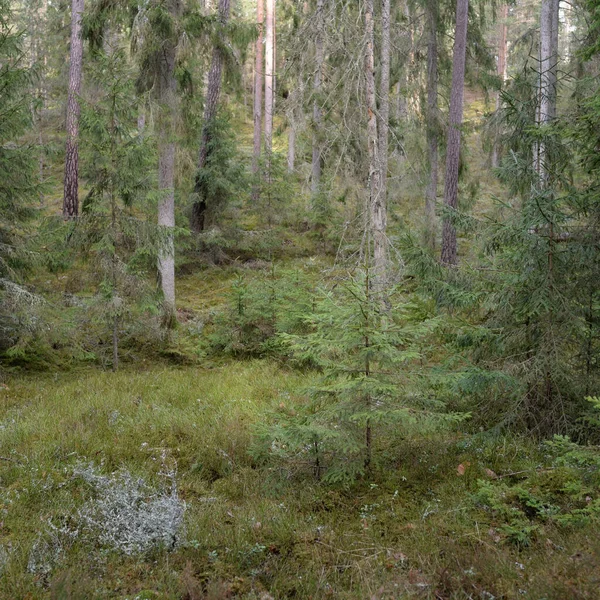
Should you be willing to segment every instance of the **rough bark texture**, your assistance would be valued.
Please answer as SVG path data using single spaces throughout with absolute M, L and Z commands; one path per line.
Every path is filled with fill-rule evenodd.
M 257 23 L 259 32 L 255 49 L 254 95 L 253 117 L 254 122 L 253 156 L 252 170 L 255 177 L 259 172 L 262 138 L 262 122 L 263 84 L 264 86 L 263 73 L 264 51 L 263 44 L 264 6 L 264 0 L 257 0 Z M 254 200 L 258 200 L 258 188 L 254 188 L 252 195 Z
M 380 97 L 378 131 L 379 136 L 380 190 L 381 200 L 384 210 L 386 210 L 387 202 L 388 145 L 389 131 L 390 97 L 390 0 L 382 0 L 381 7 L 381 71 L 379 97 Z
M 538 123 L 543 126 L 551 122 L 556 117 L 556 95 L 558 52 L 558 22 L 559 0 L 543 0 L 541 9 L 540 24 L 540 74 Z M 539 175 L 541 184 L 545 185 L 547 177 L 546 154 L 545 144 L 540 143 L 537 149 L 537 156 L 535 156 L 535 165 Z
M 438 95 L 438 13 L 437 0 L 428 0 L 426 8 L 428 42 L 427 47 L 427 120 L 426 132 L 429 169 L 429 178 L 426 190 L 425 206 L 426 222 L 426 242 L 431 249 L 435 248 L 436 232 L 436 225 L 435 210 L 437 195 L 439 159 L 439 136 Z
M 321 119 L 322 115 L 320 103 L 321 101 L 320 96 L 322 84 L 322 74 L 324 58 L 324 0 L 317 0 L 315 19 L 316 34 L 315 41 L 315 67 L 313 83 L 313 126 L 312 149 L 311 191 L 314 198 L 318 195 L 319 191 L 321 175 L 321 156 L 320 135 Z
M 373 267 L 374 271 L 373 284 L 374 288 L 380 290 L 384 289 L 386 279 L 387 253 L 386 223 L 387 217 L 384 197 L 382 193 L 377 116 L 375 79 L 374 48 L 373 0 L 366 0 L 365 5 L 366 52 L 365 59 L 366 94 L 368 119 L 367 132 L 369 163 L 369 195 L 367 211 L 368 223 L 368 233 L 371 238 L 373 247 Z
M 274 51 L 275 5 L 275 0 L 266 0 L 266 17 L 265 40 L 265 101 L 264 130 L 265 152 L 269 162 L 272 151 L 273 121 L 274 101 L 274 78 L 275 56 Z
M 503 4 L 501 8 L 500 16 L 498 50 L 497 73 L 502 83 L 506 80 L 507 62 L 507 30 L 508 4 Z M 492 152 L 492 167 L 497 167 L 499 163 L 499 158 L 500 150 L 498 140 L 495 140 Z M 496 111 L 500 110 L 500 103 L 501 97 L 499 91 L 496 96 Z
M 79 160 L 78 149 L 80 107 L 78 98 L 81 90 L 83 55 L 82 22 L 84 7 L 84 0 L 72 0 L 71 31 L 70 63 L 66 126 L 66 143 L 63 204 L 63 218 L 68 219 L 77 217 L 79 211 L 78 190 L 78 164 Z
M 456 26 L 453 59 L 452 84 L 449 115 L 449 124 L 447 142 L 445 187 L 444 200 L 446 207 L 455 210 L 458 205 L 458 186 L 461 136 L 460 128 L 462 124 L 467 33 L 468 15 L 468 0 L 457 0 Z M 443 224 L 443 230 L 441 260 L 443 264 L 456 265 L 458 261 L 456 230 L 451 221 L 446 217 Z
M 212 56 L 211 65 L 209 72 L 207 90 L 205 101 L 203 123 L 198 163 L 198 175 L 206 165 L 209 149 L 211 127 L 217 114 L 219 99 L 221 91 L 224 59 L 223 51 L 219 45 L 215 45 Z M 201 197 L 200 179 L 197 175 L 194 191 L 197 199 L 193 204 L 190 224 L 192 231 L 197 233 L 205 230 L 207 206 L 206 199 Z M 230 0 L 219 0 L 219 22 L 221 27 L 225 27 L 229 21 L 230 13 Z
M 159 198 L 158 203 L 158 224 L 163 234 L 163 240 L 158 258 L 158 265 L 163 295 L 165 323 L 170 326 L 175 320 L 175 303 L 174 246 L 173 229 L 175 225 L 174 196 L 175 137 L 177 110 L 177 85 L 175 77 L 176 39 L 165 39 L 160 51 L 156 90 L 159 104 L 159 111 L 157 129 L 159 162 L 158 169 Z M 172 19 L 176 20 L 181 12 L 181 0 L 166 0 L 169 13 Z

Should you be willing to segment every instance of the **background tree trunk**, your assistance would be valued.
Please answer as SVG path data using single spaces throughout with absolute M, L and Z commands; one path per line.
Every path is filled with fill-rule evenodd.
M 275 10 L 275 0 L 266 0 L 266 20 L 265 43 L 265 122 L 264 129 L 265 151 L 269 164 L 272 151 L 274 96 L 274 69 L 275 65 L 274 46 Z
M 390 0 L 382 0 L 381 9 L 381 67 L 380 90 L 379 123 L 378 129 L 379 139 L 379 148 L 380 194 L 384 212 L 387 212 L 387 185 L 388 163 L 389 120 L 390 108 Z
M 373 281 L 374 288 L 380 291 L 384 288 L 386 277 L 387 251 L 386 222 L 386 213 L 381 182 L 381 166 L 379 154 L 379 144 L 377 118 L 374 55 L 374 43 L 373 0 L 365 0 L 365 19 L 366 41 L 365 68 L 367 109 L 368 117 L 367 132 L 369 163 L 369 200 L 367 209 L 368 225 L 368 233 L 372 239 L 374 276 Z
M 429 179 L 427 185 L 425 203 L 426 227 L 426 243 L 431 249 L 435 249 L 436 237 L 436 226 L 435 209 L 437 197 L 439 154 L 438 150 L 439 142 L 438 83 L 438 6 L 437 0 L 427 0 L 426 10 L 428 42 L 427 51 L 427 121 L 426 130 L 429 171 Z
M 205 227 L 207 206 L 205 198 L 199 198 L 202 192 L 200 184 L 200 173 L 205 166 L 208 158 L 211 129 L 217 114 L 222 82 L 222 75 L 224 59 L 223 52 L 219 46 L 215 45 L 212 56 L 211 65 L 208 77 L 207 93 L 205 98 L 204 115 L 198 163 L 198 172 L 194 189 L 196 199 L 192 206 L 191 223 L 191 230 L 197 233 L 203 231 Z M 230 15 L 230 0 L 219 0 L 218 10 L 220 27 L 224 28 L 228 23 Z
M 314 199 L 319 193 L 321 174 L 321 162 L 322 158 L 321 153 L 320 137 L 321 117 L 322 116 L 320 104 L 321 100 L 320 96 L 322 83 L 322 74 L 324 58 L 324 0 L 317 0 L 315 19 L 316 34 L 315 41 L 315 67 L 313 83 L 313 126 L 312 149 L 311 192 Z
M 499 33 L 498 52 L 497 73 L 503 85 L 506 79 L 507 63 L 507 28 L 508 4 L 503 4 L 501 8 L 500 16 Z M 492 158 L 491 163 L 494 168 L 498 167 L 499 163 L 499 157 L 500 151 L 498 139 L 495 139 L 492 154 Z M 501 96 L 499 91 L 496 96 L 496 111 L 499 111 L 501 102 Z
M 450 103 L 446 158 L 446 171 L 444 201 L 447 208 L 456 210 L 458 205 L 458 188 L 461 134 L 460 129 L 462 124 L 464 89 L 468 16 L 468 0 L 457 0 L 456 27 L 453 60 L 452 85 Z M 451 220 L 446 217 L 443 223 L 441 262 L 447 265 L 456 265 L 458 261 L 456 230 Z
M 81 89 L 83 57 L 82 20 L 84 9 L 84 0 L 72 0 L 70 61 L 66 127 L 66 143 L 63 204 L 63 217 L 67 219 L 77 217 L 79 212 L 78 189 L 78 170 L 79 162 L 78 145 L 80 112 L 79 97 Z
M 257 0 L 257 14 L 258 36 L 255 49 L 254 95 L 253 117 L 254 123 L 253 154 L 252 171 L 256 177 L 259 171 L 262 140 L 262 113 L 263 89 L 264 81 L 263 77 L 264 63 L 263 33 L 264 17 L 264 0 Z M 253 200 L 257 200 L 259 191 L 255 185 L 252 194 Z
M 157 128 L 159 163 L 158 172 L 159 197 L 158 204 L 158 224 L 163 236 L 158 258 L 158 265 L 163 295 L 165 325 L 172 326 L 176 320 L 175 305 L 175 258 L 173 229 L 175 225 L 174 192 L 175 144 L 177 110 L 177 85 L 175 77 L 176 39 L 165 39 L 159 57 L 157 88 L 159 111 Z M 172 19 L 178 19 L 181 9 L 181 0 L 167 0 L 168 11 Z

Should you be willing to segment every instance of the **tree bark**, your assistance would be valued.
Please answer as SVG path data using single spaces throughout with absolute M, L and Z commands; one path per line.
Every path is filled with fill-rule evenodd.
M 438 102 L 438 9 L 437 0 L 427 0 L 426 11 L 428 36 L 427 53 L 427 122 L 426 126 L 427 148 L 429 168 L 429 178 L 426 190 L 425 206 L 426 224 L 426 243 L 431 249 L 435 249 L 436 241 L 436 224 L 435 209 L 437 197 L 439 158 L 439 125 Z
M 84 0 L 72 0 L 70 61 L 66 127 L 66 142 L 63 203 L 63 218 L 68 219 L 77 217 L 79 212 L 78 185 L 78 176 L 79 156 L 78 149 L 80 112 L 79 97 L 81 89 L 83 57 L 82 20 L 84 9 Z
M 295 156 L 296 134 L 296 125 L 294 121 L 293 115 L 292 114 L 289 121 L 288 136 L 288 145 L 287 162 L 288 172 L 293 173 L 295 169 Z
M 206 165 L 209 152 L 211 129 L 217 114 L 219 99 L 221 91 L 223 65 L 224 61 L 223 50 L 216 44 L 213 50 L 204 109 L 204 115 L 198 163 L 198 171 L 194 191 L 197 200 L 193 203 L 190 224 L 192 231 L 199 233 L 205 229 L 207 208 L 206 198 L 201 198 L 202 193 L 200 181 L 200 174 Z M 224 28 L 228 23 L 230 15 L 230 0 L 219 0 L 218 10 L 220 27 Z
M 272 151 L 274 96 L 274 71 L 275 65 L 274 42 L 275 16 L 275 0 L 266 0 L 266 20 L 265 43 L 265 100 L 264 131 L 265 151 L 267 159 L 267 167 L 270 171 L 270 159 Z
M 456 26 L 453 59 L 452 86 L 450 103 L 446 158 L 446 171 L 444 201 L 447 208 L 454 212 L 458 206 L 458 188 L 461 134 L 460 129 L 462 124 L 466 54 L 467 27 L 468 23 L 468 0 L 457 0 Z M 456 265 L 458 261 L 456 228 L 447 216 L 443 223 L 441 262 L 447 265 Z
M 324 0 L 317 0 L 315 19 L 316 36 L 315 39 L 315 67 L 313 83 L 313 122 L 312 151 L 311 190 L 313 199 L 318 196 L 320 187 L 322 154 L 320 140 L 320 132 L 322 112 L 320 104 L 321 100 L 320 96 L 322 84 L 322 74 L 324 59 Z
M 497 66 L 497 73 L 503 85 L 506 79 L 507 63 L 507 27 L 508 5 L 503 3 L 501 10 L 500 17 L 501 21 L 499 27 L 498 59 Z M 493 168 L 498 167 L 500 151 L 498 139 L 495 139 L 492 154 L 492 158 L 491 162 Z M 496 95 L 496 111 L 498 112 L 500 108 L 501 98 L 500 91 Z
M 175 304 L 175 276 L 174 272 L 175 262 L 174 236 L 173 231 L 175 224 L 174 195 L 175 143 L 177 110 L 177 85 L 175 75 L 176 47 L 177 39 L 165 39 L 160 50 L 156 91 L 158 96 L 159 108 L 157 128 L 159 161 L 158 170 L 159 197 L 158 204 L 158 224 L 163 236 L 158 258 L 158 264 L 164 303 L 163 309 L 165 325 L 170 326 L 174 325 L 176 319 Z M 167 0 L 168 11 L 171 19 L 177 20 L 181 12 L 181 0 Z
M 387 185 L 388 163 L 389 122 L 390 106 L 390 16 L 390 0 L 382 0 L 381 7 L 381 71 L 379 95 L 380 99 L 378 132 L 379 136 L 379 153 L 380 187 L 380 193 L 383 210 L 387 211 Z
M 253 155 L 252 170 L 254 175 L 257 176 L 259 172 L 262 140 L 262 118 L 263 88 L 264 82 L 263 75 L 264 68 L 263 64 L 264 60 L 263 35 L 264 15 L 264 0 L 257 0 L 257 14 L 258 36 L 255 49 L 254 95 L 253 117 L 254 123 Z M 256 185 L 253 190 L 252 195 L 254 201 L 258 200 L 259 191 Z
M 375 82 L 373 0 L 365 0 L 365 19 L 366 41 L 365 66 L 367 113 L 368 117 L 367 128 L 367 133 L 369 164 L 369 195 L 367 211 L 368 222 L 367 226 L 373 249 L 373 287 L 380 292 L 384 289 L 386 280 L 387 250 L 386 223 L 387 219 L 384 195 L 382 193 L 381 161 L 379 155 L 379 146 Z

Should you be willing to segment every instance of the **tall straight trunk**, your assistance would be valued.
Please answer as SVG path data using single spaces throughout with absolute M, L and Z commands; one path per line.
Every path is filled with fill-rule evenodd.
M 275 13 L 275 0 L 266 0 L 266 19 L 265 42 L 265 113 L 264 117 L 265 121 L 264 128 L 265 151 L 267 159 L 267 167 L 270 171 L 270 159 L 272 151 L 273 124 L 274 96 L 274 70 L 275 66 L 274 43 Z
M 175 308 L 175 262 L 174 235 L 173 231 L 175 224 L 174 195 L 175 143 L 177 109 L 177 85 L 175 75 L 176 49 L 176 39 L 164 39 L 159 56 L 158 75 L 156 89 L 160 106 L 157 125 L 158 149 L 159 160 L 158 171 L 159 198 L 158 203 L 158 224 L 162 234 L 162 238 L 158 258 L 158 264 L 164 303 L 163 308 L 165 325 L 170 326 L 174 325 L 176 317 Z M 175 20 L 179 17 L 181 9 L 181 0 L 166 0 L 170 17 Z
M 429 178 L 426 190 L 425 204 L 426 226 L 426 242 L 431 249 L 435 249 L 436 233 L 436 225 L 435 210 L 437 195 L 439 159 L 439 126 L 438 103 L 438 11 L 437 0 L 428 0 L 426 5 L 427 31 L 428 38 L 427 45 L 427 121 L 426 130 L 429 171 Z
M 507 29 L 508 5 L 503 3 L 500 14 L 498 51 L 497 74 L 503 84 L 506 79 L 507 63 Z M 499 158 L 500 150 L 498 141 L 496 138 L 492 152 L 492 167 L 497 167 L 499 163 Z M 499 111 L 501 98 L 500 91 L 496 95 L 496 111 Z
M 296 125 L 293 114 L 291 114 L 289 119 L 288 138 L 287 168 L 289 173 L 293 173 L 295 169 L 295 158 L 296 136 Z
M 66 145 L 64 179 L 63 210 L 63 218 L 68 219 L 77 217 L 79 212 L 78 185 L 78 176 L 79 156 L 78 149 L 80 110 L 79 99 L 81 89 L 83 57 L 82 20 L 84 9 L 84 0 L 72 0 L 70 60 L 66 126 Z
M 542 126 L 551 122 L 556 117 L 556 97 L 558 50 L 558 22 L 559 0 L 543 0 L 541 9 L 540 22 L 540 74 L 538 124 Z M 545 145 L 542 141 L 537 148 L 537 154 L 534 158 L 541 185 L 546 185 L 547 176 L 546 151 Z
M 191 230 L 197 233 L 204 230 L 207 210 L 206 198 L 200 197 L 202 195 L 200 173 L 205 166 L 208 158 L 211 132 L 217 113 L 222 81 L 222 75 L 224 60 L 223 52 L 217 44 L 213 50 L 210 70 L 209 70 L 207 91 L 205 99 L 204 115 L 198 163 L 198 171 L 194 191 L 196 199 L 192 207 L 192 212 L 190 222 Z M 230 15 L 230 0 L 219 0 L 218 12 L 219 16 L 219 24 L 223 28 L 227 25 Z
M 382 192 L 382 184 L 381 165 L 379 150 L 375 79 L 374 44 L 373 0 L 365 0 L 365 21 L 366 39 L 365 68 L 367 113 L 368 117 L 367 128 L 367 133 L 369 164 L 369 194 L 367 211 L 369 239 L 368 243 L 373 245 L 373 265 L 374 269 L 373 286 L 379 291 L 383 291 L 386 279 L 387 251 L 386 223 L 387 219 L 385 201 Z
M 253 154 L 252 171 L 255 176 L 259 173 L 262 139 L 262 129 L 263 123 L 262 112 L 264 77 L 263 79 L 264 64 L 263 32 L 264 16 L 264 0 L 257 0 L 257 14 L 258 36 L 256 43 L 255 52 L 254 91 L 253 117 L 254 123 Z M 252 191 L 253 200 L 258 200 L 258 188 L 256 187 Z
M 453 60 L 452 85 L 450 103 L 446 158 L 446 170 L 444 200 L 446 207 L 453 211 L 457 209 L 458 203 L 458 187 L 461 133 L 460 129 L 462 124 L 467 35 L 468 15 L 468 0 L 457 0 L 456 24 Z M 451 220 L 446 217 L 443 223 L 441 262 L 447 265 L 456 265 L 458 261 L 456 229 Z
M 311 193 L 314 199 L 319 193 L 321 174 L 321 165 L 322 155 L 320 141 L 320 132 L 322 112 L 320 104 L 321 100 L 320 96 L 322 84 L 322 74 L 324 59 L 324 0 L 317 0 L 315 19 L 316 34 L 315 41 L 315 67 L 313 83 L 313 125 L 312 148 Z
M 380 193 L 384 212 L 387 208 L 387 189 L 388 155 L 389 122 L 390 106 L 390 0 L 382 0 L 381 7 L 381 69 L 379 98 L 380 98 L 378 131 L 379 139 L 379 165 L 381 181 Z

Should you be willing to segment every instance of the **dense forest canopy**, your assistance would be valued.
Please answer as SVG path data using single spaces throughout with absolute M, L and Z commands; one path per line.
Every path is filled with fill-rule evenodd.
M 0 0 L 0 507 L 0 596 L 8 598 L 406 598 L 598 598 L 600 494 L 600 0 Z

